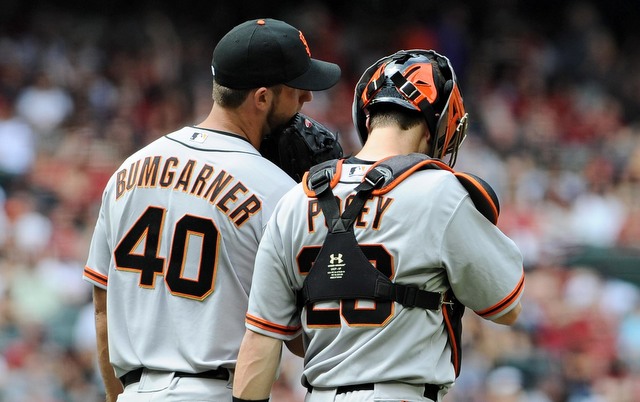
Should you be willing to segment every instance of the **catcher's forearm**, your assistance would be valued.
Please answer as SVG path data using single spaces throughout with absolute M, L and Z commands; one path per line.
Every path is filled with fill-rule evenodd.
M 233 397 L 248 400 L 261 400 L 268 399 L 271 391 L 271 388 L 276 378 L 277 370 L 279 365 L 282 348 L 282 341 L 247 330 L 243 339 L 238 358 L 238 362 L 235 371 L 233 387 Z

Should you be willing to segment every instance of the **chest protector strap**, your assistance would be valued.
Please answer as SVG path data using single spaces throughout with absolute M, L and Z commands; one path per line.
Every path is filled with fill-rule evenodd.
M 430 169 L 446 170 L 452 173 L 467 191 L 477 210 L 491 222 L 497 225 L 500 209 L 498 197 L 490 185 L 479 177 L 470 173 L 456 172 L 440 160 L 434 159 L 422 154 L 414 154 L 396 156 L 383 160 L 372 167 L 367 175 L 382 174 L 385 178 L 384 184 L 371 191 L 373 195 L 383 194 L 389 191 L 398 183 L 413 173 L 419 170 Z M 303 181 L 308 190 L 317 195 L 325 191 L 327 187 L 331 187 L 333 178 L 336 171 L 337 160 L 331 160 L 312 167 Z M 331 216 L 338 216 L 339 212 L 336 206 Z
M 444 301 L 444 294 L 422 290 L 415 286 L 394 283 L 373 266 L 357 242 L 353 229 L 354 224 L 367 200 L 371 197 L 374 190 L 383 188 L 386 184 L 390 184 L 394 177 L 394 173 L 401 174 L 414 165 L 414 163 L 405 163 L 377 166 L 369 170 L 364 179 L 355 189 L 356 193 L 340 216 L 339 207 L 330 185 L 334 169 L 330 164 L 324 163 L 309 173 L 308 185 L 315 193 L 329 229 L 326 239 L 304 283 L 299 296 L 301 305 L 327 300 L 352 299 L 369 299 L 379 301 L 395 301 L 407 307 L 417 307 L 425 309 L 438 310 Z M 426 168 L 439 168 L 435 165 Z M 400 160 L 388 160 L 396 163 Z

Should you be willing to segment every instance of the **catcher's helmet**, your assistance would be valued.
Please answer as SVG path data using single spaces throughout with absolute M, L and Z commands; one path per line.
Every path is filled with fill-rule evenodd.
M 465 111 L 462 98 L 454 71 L 449 60 L 435 51 L 414 49 L 416 50 L 403 50 L 379 60 L 366 70 L 356 85 L 352 110 L 353 118 L 356 129 L 364 144 L 368 135 L 366 124 L 369 106 L 381 103 L 391 103 L 408 109 L 422 112 L 425 118 L 432 137 L 431 150 L 431 157 L 441 159 L 446 155 L 451 155 L 448 163 L 452 168 L 455 163 L 458 149 L 466 135 L 468 115 Z

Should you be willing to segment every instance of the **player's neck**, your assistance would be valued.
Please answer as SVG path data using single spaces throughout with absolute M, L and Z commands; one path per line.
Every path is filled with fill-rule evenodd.
M 251 124 L 252 120 L 246 116 L 242 117 L 237 113 L 231 110 L 214 106 L 206 119 L 196 126 L 199 127 L 220 131 L 229 132 L 245 138 L 257 148 L 259 147 L 260 129 Z
M 377 160 L 396 155 L 402 155 L 412 153 L 425 153 L 428 151 L 427 146 L 427 137 L 421 133 L 410 130 L 406 131 L 395 128 L 386 128 L 373 129 L 363 147 L 355 156 L 360 159 L 367 160 Z

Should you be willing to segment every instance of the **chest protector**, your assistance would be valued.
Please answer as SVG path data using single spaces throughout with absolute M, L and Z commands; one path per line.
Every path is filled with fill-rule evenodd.
M 450 290 L 442 293 L 419 289 L 419 286 L 398 284 L 376 269 L 362 251 L 355 237 L 353 226 L 367 200 L 372 196 L 386 193 L 411 174 L 419 170 L 430 169 L 445 170 L 454 174 L 469 193 L 477 209 L 493 223 L 497 223 L 499 205 L 497 197 L 489 185 L 474 175 L 455 172 L 440 160 L 432 159 L 422 154 L 411 154 L 391 157 L 377 163 L 370 168 L 360 184 L 355 187 L 355 195 L 340 216 L 339 205 L 331 189 L 339 180 L 343 160 L 332 160 L 312 167 L 303 182 L 309 195 L 317 197 L 328 227 L 328 235 L 306 278 L 298 295 L 298 301 L 301 306 L 329 300 L 356 299 L 367 299 L 377 301 L 393 301 L 409 308 L 416 307 L 429 310 L 442 311 L 452 350 L 452 362 L 458 376 L 461 358 L 460 341 L 462 316 L 466 307 L 457 301 Z

